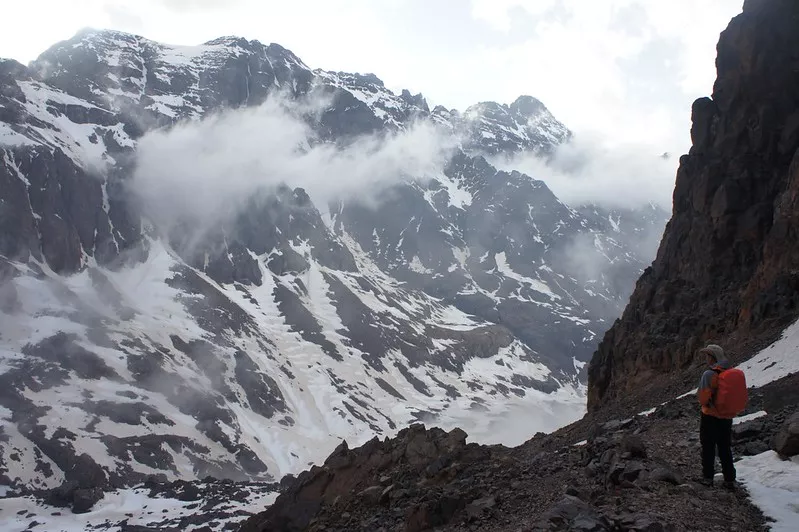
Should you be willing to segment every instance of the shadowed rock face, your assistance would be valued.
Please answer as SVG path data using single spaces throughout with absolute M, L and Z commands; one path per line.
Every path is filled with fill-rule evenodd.
M 700 344 L 711 339 L 730 349 L 784 325 L 795 317 L 799 309 L 799 88 L 799 31 L 799 4 L 791 0 L 746 1 L 743 13 L 734 19 L 720 37 L 716 64 L 718 73 L 712 97 L 699 99 L 692 105 L 692 149 L 681 158 L 674 194 L 673 216 L 666 229 L 655 263 L 643 273 L 621 319 L 608 331 L 589 365 L 589 410 L 595 410 L 642 387 L 642 383 L 690 365 Z

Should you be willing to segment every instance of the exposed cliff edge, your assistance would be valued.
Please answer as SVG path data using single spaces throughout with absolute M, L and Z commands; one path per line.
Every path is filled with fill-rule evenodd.
M 692 107 L 692 149 L 681 158 L 674 194 L 673 217 L 668 224 L 654 264 L 643 273 L 623 315 L 606 334 L 589 366 L 588 411 L 594 411 L 622 397 L 627 398 L 647 388 L 647 383 L 666 374 L 674 375 L 692 364 L 699 344 L 711 339 L 744 357 L 747 344 L 782 328 L 799 314 L 799 177 L 799 3 L 791 0 L 745 1 L 743 13 L 733 19 L 720 38 L 716 63 L 718 75 L 711 98 L 699 98 Z

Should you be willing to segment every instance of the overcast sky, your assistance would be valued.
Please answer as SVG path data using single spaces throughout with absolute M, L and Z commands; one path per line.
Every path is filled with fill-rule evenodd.
M 731 17 L 740 12 L 742 0 L 159 0 L 7 0 L 2 10 L 6 21 L 0 34 L 0 55 L 27 63 L 53 43 L 70 37 L 83 27 L 110 28 L 137 33 L 169 44 L 197 44 L 222 35 L 237 35 L 267 43 L 276 42 L 294 51 L 312 68 L 376 73 L 392 89 L 406 88 L 425 95 L 430 103 L 462 109 L 473 103 L 488 100 L 509 103 L 522 93 L 540 98 L 560 120 L 577 132 L 595 132 L 611 144 L 644 142 L 657 150 L 681 153 L 689 148 L 690 104 L 696 98 L 710 93 L 715 75 L 715 43 Z

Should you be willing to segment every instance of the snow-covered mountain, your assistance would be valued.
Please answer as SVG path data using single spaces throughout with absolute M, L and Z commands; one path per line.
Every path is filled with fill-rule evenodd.
M 475 436 L 497 437 L 501 418 L 522 409 L 530 423 L 526 435 L 566 423 L 583 413 L 582 369 L 609 323 L 617 316 L 651 255 L 645 235 L 661 230 L 667 214 L 656 207 L 625 211 L 563 204 L 545 184 L 545 177 L 497 170 L 481 156 L 530 151 L 545 156 L 572 135 L 539 101 L 525 95 L 509 105 L 482 102 L 462 112 L 429 106 L 421 95 L 393 94 L 376 76 L 312 70 L 286 48 L 237 38 L 221 38 L 196 47 L 168 46 L 117 31 L 86 31 L 50 49 L 28 67 L 0 59 L 0 482 L 52 488 L 67 480 L 89 485 L 131 486 L 151 476 L 190 479 L 206 477 L 275 480 L 327 455 L 342 437 L 355 444 L 423 419 L 446 425 L 469 421 Z M 324 102 L 300 117 L 313 135 L 298 152 L 322 145 L 342 150 L 363 138 L 379 139 L 402 134 L 422 122 L 453 142 L 445 163 L 430 175 L 409 175 L 383 188 L 378 200 L 340 199 L 317 205 L 314 194 L 289 182 L 262 190 L 226 221 L 201 231 L 192 221 L 164 228 L 132 192 L 139 142 L 151 131 L 216 118 L 227 109 L 255 108 L 276 95 L 294 102 Z M 203 183 L 184 191 L 194 196 Z

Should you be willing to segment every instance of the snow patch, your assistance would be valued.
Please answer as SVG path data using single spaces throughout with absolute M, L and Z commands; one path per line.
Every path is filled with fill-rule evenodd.
M 773 451 L 768 451 L 759 455 L 743 458 L 735 464 L 739 480 L 745 485 L 749 492 L 752 500 L 763 512 L 767 516 L 775 521 L 769 525 L 772 532 L 796 532 L 799 521 L 799 457 L 794 457 L 789 460 L 783 460 Z
M 733 419 L 733 424 L 739 424 L 763 417 L 767 415 L 767 411 L 761 411 L 738 417 Z
M 799 371 L 799 356 L 795 356 L 799 350 L 799 321 L 786 328 L 779 340 L 762 350 L 755 356 L 738 367 L 745 372 L 748 387 L 761 387 L 775 381 Z
M 30 496 L 0 499 L 0 530 L 27 530 L 39 532 L 79 532 L 87 530 L 103 530 L 112 531 L 121 530 L 124 523 L 129 527 L 160 527 L 169 522 L 169 529 L 175 529 L 181 518 L 195 515 L 198 511 L 198 501 L 184 501 L 168 498 L 149 498 L 147 489 L 127 489 L 108 493 L 88 513 L 74 514 L 67 510 L 46 505 Z M 273 503 L 278 494 L 263 488 L 254 487 L 241 502 L 232 499 L 218 504 L 213 509 L 231 517 L 211 519 L 202 524 L 204 530 L 223 531 Z M 201 525 L 191 526 L 186 531 L 199 529 Z
M 558 300 L 562 298 L 553 292 L 547 284 L 539 280 L 526 277 L 519 274 L 512 270 L 507 261 L 505 252 L 495 253 L 495 261 L 497 265 L 497 271 L 502 274 L 507 278 L 514 279 L 520 283 L 529 285 L 531 289 L 547 296 L 552 300 Z

